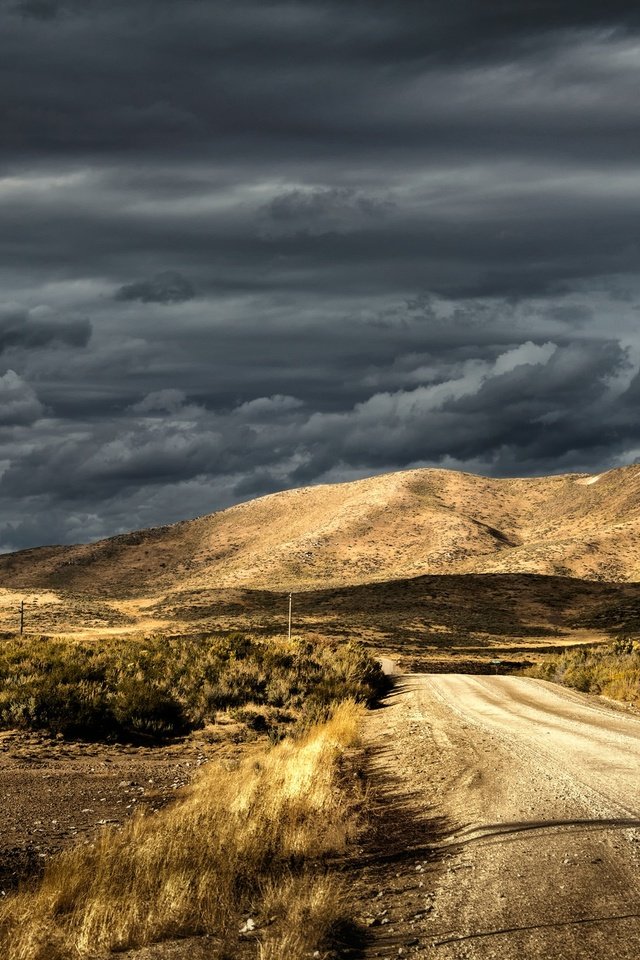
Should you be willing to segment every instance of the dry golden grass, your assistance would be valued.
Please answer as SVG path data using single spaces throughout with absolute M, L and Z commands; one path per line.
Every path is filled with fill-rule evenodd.
M 293 960 L 304 956 L 321 942 L 341 912 L 339 888 L 324 866 L 326 857 L 343 851 L 356 826 L 353 802 L 341 786 L 340 760 L 346 748 L 355 743 L 361 708 L 349 701 L 338 705 L 328 723 L 311 728 L 301 740 L 285 741 L 264 753 L 258 761 L 247 761 L 231 771 L 219 766 L 206 767 L 185 796 L 170 808 L 152 816 L 139 816 L 120 831 L 106 829 L 93 846 L 71 850 L 51 862 L 38 889 L 22 891 L 0 905 L 0 956 L 5 960 L 82 960 L 175 937 L 213 935 L 220 956 L 232 956 L 242 918 L 250 912 L 258 926 L 258 939 L 264 960 L 285 956 Z M 262 928 L 261 919 L 273 920 Z
M 329 874 L 312 874 L 288 878 L 267 891 L 265 898 L 265 912 L 286 917 L 286 923 L 281 925 L 268 939 L 259 945 L 259 960 L 275 960 L 308 958 L 317 944 L 321 943 L 333 926 L 342 919 L 344 894 L 340 882 Z
M 610 643 L 593 648 L 585 648 L 565 652 L 561 656 L 549 657 L 535 666 L 524 671 L 527 675 L 557 682 L 584 692 L 599 694 L 607 697 L 640 706 L 640 645 L 638 641 L 623 637 Z

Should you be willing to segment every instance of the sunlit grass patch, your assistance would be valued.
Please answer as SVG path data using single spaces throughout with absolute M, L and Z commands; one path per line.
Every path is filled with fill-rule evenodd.
M 38 888 L 22 891 L 0 903 L 0 957 L 7 960 L 80 960 L 171 938 L 212 935 L 217 956 L 232 956 L 244 918 L 250 915 L 263 960 L 302 958 L 323 941 L 344 910 L 339 882 L 327 869 L 327 860 L 343 851 L 356 830 L 358 797 L 344 789 L 342 765 L 346 750 L 355 743 L 362 708 L 349 700 L 336 706 L 328 722 L 311 727 L 303 736 L 266 749 L 258 759 L 246 760 L 233 769 L 211 763 L 176 804 L 153 815 L 140 815 L 120 830 L 106 828 L 93 845 L 66 851 L 51 861 Z
M 620 638 L 612 643 L 591 648 L 581 648 L 565 652 L 558 656 L 549 657 L 539 664 L 526 670 L 526 675 L 532 676 L 564 684 L 580 691 L 599 694 L 625 702 L 640 705 L 640 642 L 630 638 Z

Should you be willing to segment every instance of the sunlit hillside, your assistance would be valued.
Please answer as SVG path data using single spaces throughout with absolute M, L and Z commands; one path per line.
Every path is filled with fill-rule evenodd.
M 40 548 L 0 557 L 3 585 L 8 588 L 69 590 L 115 596 L 137 595 L 187 589 L 236 587 L 296 590 L 351 585 L 432 574 L 481 573 L 537 573 L 595 579 L 629 581 L 640 580 L 640 466 L 635 465 L 595 476 L 569 475 L 524 479 L 490 479 L 452 471 L 424 469 L 389 474 L 344 484 L 314 486 L 267 496 L 191 521 L 119 536 L 89 545 Z

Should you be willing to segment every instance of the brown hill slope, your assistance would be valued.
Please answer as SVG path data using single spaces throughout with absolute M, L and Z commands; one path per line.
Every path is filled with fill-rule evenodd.
M 492 573 L 534 573 L 606 580 L 640 581 L 640 464 L 597 475 L 569 475 L 523 479 L 490 479 L 453 471 L 424 469 L 395 473 L 349 483 L 305 488 L 271 495 L 195 520 L 114 537 L 91 545 L 39 548 L 0 557 L 1 581 L 6 588 L 69 590 L 97 595 L 148 595 L 165 591 L 239 587 L 296 590 L 377 582 L 433 574 Z

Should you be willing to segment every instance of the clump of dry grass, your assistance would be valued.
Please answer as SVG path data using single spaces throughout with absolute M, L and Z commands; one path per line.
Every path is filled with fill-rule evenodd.
M 308 958 L 316 946 L 326 939 L 327 932 L 343 919 L 343 891 L 335 877 L 325 872 L 325 875 L 314 874 L 290 877 L 270 891 L 264 903 L 275 914 L 286 918 L 286 922 L 277 927 L 268 938 L 259 944 L 259 960 L 275 960 Z
M 524 671 L 527 675 L 558 682 L 584 692 L 591 692 L 629 703 L 640 704 L 640 642 L 630 638 L 620 638 L 612 643 L 591 648 L 583 648 L 566 652 L 559 656 L 549 657 L 543 662 Z
M 346 748 L 355 742 L 361 708 L 349 700 L 338 705 L 327 722 L 310 728 L 300 740 L 287 740 L 230 770 L 220 766 L 206 767 L 183 798 L 164 811 L 135 819 L 121 830 L 106 829 L 92 847 L 80 847 L 53 859 L 37 889 L 24 890 L 0 904 L 0 955 L 5 960 L 81 960 L 170 938 L 209 934 L 215 938 L 219 956 L 232 956 L 243 917 L 253 917 L 263 960 L 285 957 L 297 960 L 319 945 L 341 913 L 340 890 L 326 868 L 326 858 L 343 850 L 355 828 L 355 808 L 342 786 L 341 764 Z

